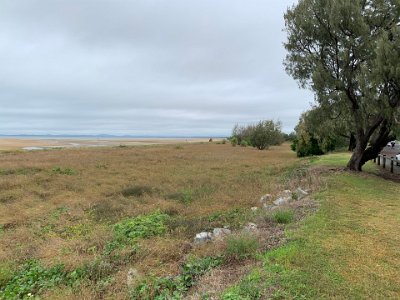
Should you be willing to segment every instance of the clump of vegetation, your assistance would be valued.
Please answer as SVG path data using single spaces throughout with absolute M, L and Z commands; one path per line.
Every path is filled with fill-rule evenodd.
M 242 140 L 240 144 L 241 147 L 248 147 L 249 145 L 249 144 L 246 140 Z
M 192 258 L 192 256 L 184 265 L 182 265 L 180 274 L 174 277 L 148 277 L 143 280 L 132 290 L 130 295 L 132 299 L 181 299 L 186 291 L 193 286 L 197 279 L 212 269 L 218 266 L 222 263 L 222 259 L 218 257 Z
M 233 146 L 240 145 L 245 147 L 250 145 L 260 150 L 268 149 L 269 146 L 281 144 L 284 140 L 283 134 L 281 131 L 281 123 L 270 120 L 264 120 L 254 125 L 240 126 L 237 124 L 233 127 L 231 142 Z
M 226 258 L 229 260 L 244 260 L 255 256 L 259 245 L 257 238 L 251 235 L 242 234 L 237 236 L 232 235 L 227 238 L 227 245 L 225 251 Z
M 4 283 L 4 285 L 0 286 L 0 299 L 18 299 L 33 298 L 44 290 L 59 285 L 65 281 L 67 274 L 63 265 L 57 265 L 49 269 L 47 269 L 42 266 L 36 261 L 32 260 L 23 265 L 22 268 L 13 274 L 12 278 Z
M 230 138 L 230 142 L 233 147 L 236 147 L 238 144 L 238 139 L 234 136 Z
M 161 211 L 157 211 L 153 213 L 146 215 L 141 215 L 134 218 L 127 219 L 120 222 L 114 225 L 114 233 L 117 239 L 124 240 L 135 240 L 141 238 L 148 238 L 154 236 L 163 234 L 167 229 L 165 223 L 169 216 L 160 212 Z
M 52 169 L 52 173 L 54 174 L 67 175 L 74 175 L 78 173 L 74 170 L 70 168 L 63 168 L 59 167 L 55 167 Z
M 151 195 L 154 191 L 155 190 L 151 187 L 149 186 L 138 185 L 134 186 L 128 187 L 122 190 L 121 193 L 124 197 L 132 197 L 132 196 L 136 197 L 140 197 L 146 194 Z
M 136 217 L 123 220 L 113 226 L 113 239 L 106 244 L 103 253 L 105 255 L 110 255 L 114 250 L 123 248 L 130 246 L 133 252 L 136 252 L 137 248 L 137 240 L 144 238 L 148 238 L 164 234 L 168 228 L 166 224 L 169 216 L 159 211 L 156 211 L 147 215 L 140 215 Z
M 289 210 L 279 210 L 274 213 L 273 216 L 274 221 L 281 224 L 288 224 L 292 222 L 294 218 L 294 214 L 293 211 Z

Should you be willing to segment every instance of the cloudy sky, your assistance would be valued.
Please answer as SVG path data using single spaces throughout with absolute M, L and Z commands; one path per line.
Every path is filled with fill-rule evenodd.
M 282 65 L 286 53 L 282 45 L 285 38 L 283 14 L 296 0 L 267 1 L 263 0 L 90 0 L 71 1 L 62 0 L 0 0 L 0 134 L 105 134 L 207 136 L 228 136 L 235 123 L 251 123 L 263 119 L 282 120 L 284 130 L 290 132 L 296 124 L 301 113 L 306 110 L 313 98 L 312 93 L 299 89 L 296 82 L 286 74 Z

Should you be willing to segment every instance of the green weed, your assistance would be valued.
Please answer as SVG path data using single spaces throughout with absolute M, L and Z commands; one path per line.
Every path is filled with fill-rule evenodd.
M 51 170 L 53 174 L 66 175 L 76 175 L 77 173 L 76 171 L 70 168 L 63 168 L 59 167 L 55 167 Z
M 222 263 L 222 259 L 213 257 L 197 258 L 192 257 L 181 267 L 181 271 L 179 275 L 174 277 L 147 277 L 142 281 L 132 290 L 130 295 L 132 299 L 181 299 L 185 292 L 204 274 Z
M 274 213 L 273 216 L 274 221 L 281 224 L 288 224 L 292 222 L 294 218 L 294 214 L 293 211 L 289 210 L 279 210 Z
M 23 265 L 21 269 L 16 272 L 11 279 L 7 281 L 4 285 L 0 286 L 0 299 L 15 299 L 32 298 L 39 294 L 46 289 L 59 285 L 65 280 L 67 274 L 63 265 L 58 265 L 48 269 L 44 268 L 36 261 L 32 260 Z

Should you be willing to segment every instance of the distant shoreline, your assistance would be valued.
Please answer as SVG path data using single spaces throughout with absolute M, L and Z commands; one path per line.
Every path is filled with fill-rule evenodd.
M 179 137 L 175 138 L 165 137 L 160 138 L 148 137 L 132 138 L 134 137 L 120 137 L 80 136 L 76 137 L 66 136 L 59 137 L 51 136 L 20 136 L 14 137 L 6 136 L 8 137 L 0 136 L 0 150 L 23 150 L 30 151 L 45 150 L 65 148 L 80 148 L 103 147 L 130 146 L 161 145 L 184 143 L 191 143 L 208 142 L 209 138 L 200 137 L 190 138 Z M 222 138 L 218 138 L 212 137 L 213 140 L 222 140 Z

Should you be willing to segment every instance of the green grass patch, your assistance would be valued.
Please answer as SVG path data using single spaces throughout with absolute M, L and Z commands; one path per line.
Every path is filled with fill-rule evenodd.
M 281 210 L 274 212 L 272 216 L 275 222 L 282 224 L 287 224 L 291 223 L 294 219 L 294 212 L 290 210 Z
M 227 237 L 227 243 L 225 251 L 225 255 L 228 260 L 243 260 L 255 257 L 259 244 L 256 237 L 248 234 L 241 234 L 237 236 L 233 235 Z

